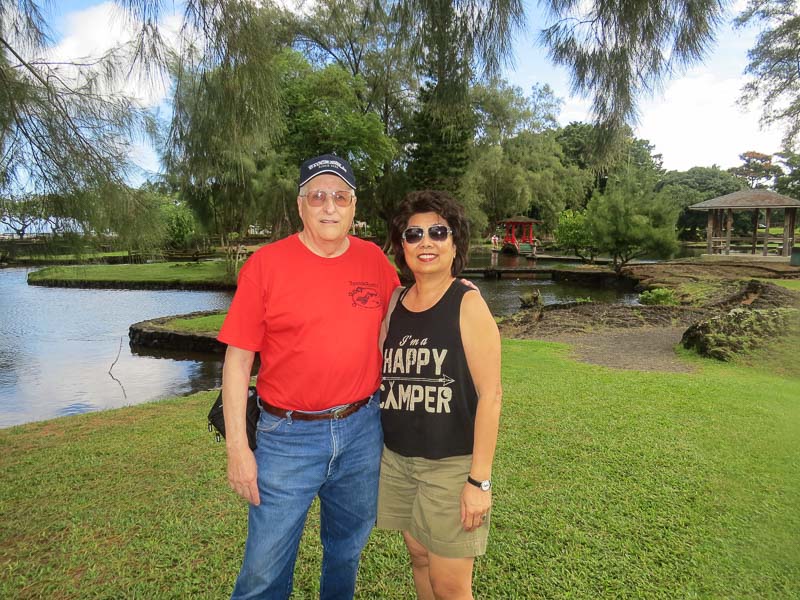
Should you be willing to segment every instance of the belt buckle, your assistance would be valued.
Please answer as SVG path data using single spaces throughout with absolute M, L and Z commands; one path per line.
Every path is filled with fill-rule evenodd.
M 343 413 L 349 409 L 351 405 L 346 405 L 341 407 L 340 407 L 331 412 L 331 418 L 337 420 L 341 418 Z

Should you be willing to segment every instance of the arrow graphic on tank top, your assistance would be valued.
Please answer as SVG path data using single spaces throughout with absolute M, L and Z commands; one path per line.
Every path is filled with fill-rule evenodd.
M 448 386 L 455 380 L 446 375 L 443 375 L 438 378 L 422 378 L 410 376 L 387 376 L 383 377 L 383 381 L 410 381 L 430 383 L 437 383 L 441 385 Z

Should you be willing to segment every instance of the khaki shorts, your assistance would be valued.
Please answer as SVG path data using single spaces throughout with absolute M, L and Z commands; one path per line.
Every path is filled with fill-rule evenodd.
M 483 525 L 470 532 L 464 531 L 461 521 L 460 506 L 461 494 L 471 467 L 471 455 L 451 457 L 437 460 L 404 457 L 384 447 L 380 475 L 377 524 L 379 528 L 407 531 L 428 550 L 437 555 L 448 558 L 461 558 L 478 556 L 485 553 L 487 544 L 490 518 L 490 513 Z

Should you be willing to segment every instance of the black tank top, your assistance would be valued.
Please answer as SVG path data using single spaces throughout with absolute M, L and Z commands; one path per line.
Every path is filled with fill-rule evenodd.
M 470 374 L 461 338 L 460 323 L 460 309 L 463 295 L 471 289 L 456 279 L 440 300 L 430 309 L 420 312 L 410 312 L 399 301 L 392 314 L 388 333 L 383 348 L 383 379 L 381 387 L 381 415 L 386 447 L 402 456 L 434 459 L 472 454 L 475 416 L 477 407 L 477 393 Z

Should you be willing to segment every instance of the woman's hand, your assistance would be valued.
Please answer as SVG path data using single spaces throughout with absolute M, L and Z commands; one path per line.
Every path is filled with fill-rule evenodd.
M 471 531 L 483 525 L 492 503 L 492 490 L 484 491 L 476 487 L 469 483 L 465 483 L 464 487 L 461 494 L 461 519 L 462 525 L 465 531 Z

